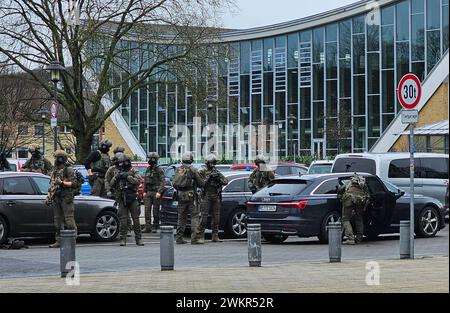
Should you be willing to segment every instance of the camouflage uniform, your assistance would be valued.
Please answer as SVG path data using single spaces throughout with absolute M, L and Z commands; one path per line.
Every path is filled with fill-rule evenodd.
M 275 178 L 274 172 L 268 167 L 262 159 L 262 157 L 258 157 L 255 161 L 258 167 L 255 169 L 249 177 L 248 184 L 249 189 L 254 193 L 255 193 L 263 188 L 269 184 L 269 182 Z
M 187 222 L 188 213 L 191 211 L 191 243 L 197 243 L 196 235 L 195 231 L 199 222 L 200 209 L 199 209 L 196 197 L 193 192 L 197 192 L 194 187 L 203 187 L 203 180 L 196 169 L 191 165 L 192 161 L 192 156 L 189 157 L 183 156 L 183 165 L 176 170 L 173 181 L 173 187 L 177 190 L 175 200 L 178 200 L 178 218 L 176 236 L 176 243 L 181 244 L 186 243 L 183 237 Z
M 115 198 L 119 205 L 120 233 L 121 243 L 122 247 L 126 244 L 126 240 L 128 228 L 127 215 L 131 214 L 133 222 L 133 228 L 137 245 L 143 245 L 139 219 L 140 213 L 140 209 L 137 197 L 137 189 L 141 181 L 141 177 L 136 169 L 132 168 L 130 159 L 124 156 L 118 157 L 118 162 L 124 162 L 128 162 L 128 166 L 120 166 L 117 174 L 110 180 L 110 188 L 115 191 Z M 122 160 L 126 158 L 126 161 Z
M 106 197 L 107 195 L 107 191 L 105 187 L 105 176 L 107 171 L 111 165 L 111 160 L 108 154 L 109 149 L 112 144 L 109 140 L 105 140 L 100 143 L 100 149 L 91 153 L 85 163 L 85 166 L 88 171 L 91 170 L 92 174 L 93 175 L 89 178 L 93 180 L 91 194 L 95 196 Z
M 49 189 L 49 193 L 46 200 L 45 199 L 46 204 L 53 206 L 54 219 L 54 223 L 56 230 L 55 236 L 56 242 L 49 247 L 55 248 L 59 248 L 60 238 L 60 232 L 62 228 L 70 230 L 77 229 L 74 216 L 74 192 L 79 186 L 75 173 L 72 167 L 66 165 L 67 159 L 67 155 L 64 151 L 58 150 L 55 153 L 55 169 L 51 176 L 51 180 Z M 61 182 L 68 182 L 72 183 L 71 187 L 67 187 Z M 65 158 L 65 162 L 58 162 L 58 158 Z
M 204 188 L 202 193 L 201 210 L 201 219 L 198 227 L 196 233 L 198 240 L 203 241 L 204 239 L 204 232 L 206 227 L 209 211 L 211 208 L 212 217 L 211 221 L 212 237 L 212 242 L 220 242 L 218 234 L 219 232 L 221 198 L 222 186 L 228 185 L 228 179 L 214 167 L 212 168 L 209 167 L 200 171 L 200 176 L 205 180 Z
M 351 244 L 355 244 L 355 238 L 352 227 L 351 222 L 354 213 L 355 217 L 356 235 L 356 243 L 361 242 L 363 237 L 364 227 L 363 219 L 365 210 L 369 195 L 368 188 L 364 178 L 356 174 L 352 178 L 343 185 L 339 186 L 338 191 L 339 198 L 341 199 L 342 205 L 342 221 L 347 241 L 343 243 Z
M 156 165 L 150 165 L 146 170 L 144 178 L 144 189 L 145 219 L 146 227 L 145 232 L 149 232 L 152 231 L 152 222 L 151 218 L 153 209 L 153 232 L 156 232 L 156 230 L 159 226 L 159 219 L 160 199 L 156 197 L 157 194 L 161 195 L 164 191 L 165 185 L 165 180 L 164 171 Z
M 24 165 L 22 165 L 22 171 L 29 172 L 34 172 L 41 173 L 45 175 L 50 175 L 51 171 L 53 170 L 53 166 L 49 160 L 42 156 L 37 145 L 34 145 L 30 146 L 29 151 L 32 155 L 32 157 L 26 161 Z

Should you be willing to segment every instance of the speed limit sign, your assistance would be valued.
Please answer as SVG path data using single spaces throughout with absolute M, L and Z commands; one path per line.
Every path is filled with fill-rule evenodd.
M 412 74 L 407 74 L 401 79 L 399 84 L 397 93 L 398 99 L 403 108 L 409 110 L 413 109 L 417 106 L 420 101 L 421 96 L 422 92 L 422 87 L 419 79 L 416 75 Z

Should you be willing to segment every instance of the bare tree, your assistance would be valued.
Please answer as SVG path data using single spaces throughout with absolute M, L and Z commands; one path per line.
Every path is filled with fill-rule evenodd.
M 152 81 L 166 81 L 170 68 L 184 68 L 197 64 L 204 46 L 214 40 L 218 30 L 212 26 L 217 25 L 218 14 L 224 7 L 233 4 L 227 0 L 77 0 L 82 25 L 73 25 L 68 15 L 68 1 L 50 0 L 2 0 L 0 6 L 0 14 L 2 18 L 0 25 L 0 62 L 4 60 L 30 75 L 49 95 L 54 94 L 50 82 L 35 74 L 34 68 L 43 68 L 52 61 L 56 60 L 68 69 L 62 74 L 60 87 L 58 91 L 58 101 L 68 114 L 68 124 L 76 138 L 76 158 L 78 162 L 84 160 L 90 150 L 93 136 L 107 118 L 137 90 Z M 104 97 L 115 92 L 114 105 L 108 108 L 103 108 L 101 102 Z
M 337 118 L 326 118 L 326 136 L 328 144 L 334 144 L 338 154 L 343 153 L 349 151 L 344 151 L 344 141 L 351 137 L 353 124 L 352 126 L 351 113 L 342 107 L 341 107 L 338 114 Z

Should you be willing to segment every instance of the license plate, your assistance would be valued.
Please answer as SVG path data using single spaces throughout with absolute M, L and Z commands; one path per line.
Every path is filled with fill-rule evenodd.
M 276 212 L 276 205 L 261 205 L 258 207 L 258 211 L 263 212 Z

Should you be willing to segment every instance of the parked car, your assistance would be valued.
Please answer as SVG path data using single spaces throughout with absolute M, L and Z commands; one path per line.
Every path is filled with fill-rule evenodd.
M 376 175 L 383 180 L 390 182 L 402 189 L 408 192 L 410 191 L 410 153 L 382 153 L 378 154 L 370 153 L 364 153 L 360 154 L 346 154 L 338 155 L 333 163 L 332 173 L 361 171 Z M 448 154 L 422 153 L 414 153 L 415 170 L 414 189 L 415 193 L 420 194 L 438 199 L 441 203 L 445 203 L 446 183 L 449 178 L 449 158 Z
M 90 195 L 91 193 L 91 186 L 89 182 L 88 172 L 85 167 L 84 165 L 72 165 L 73 168 L 81 173 L 85 181 L 84 182 L 81 189 L 81 195 Z
M 252 194 L 250 190 L 248 189 L 247 184 L 250 173 L 245 171 L 235 171 L 231 172 L 227 172 L 223 175 L 229 180 L 229 184 L 223 187 L 222 194 L 221 208 L 219 229 L 224 231 L 227 236 L 233 238 L 242 238 L 246 236 L 246 228 L 245 219 L 246 203 L 250 198 Z M 160 216 L 162 225 L 177 226 L 177 221 L 178 215 L 177 210 L 178 202 L 173 199 L 174 188 L 168 188 L 162 198 L 161 205 L 161 211 Z M 191 226 L 190 219 L 190 213 L 188 219 L 187 227 L 189 230 Z M 210 225 L 211 220 L 211 216 L 208 216 L 208 225 Z
M 217 170 L 219 170 L 221 172 L 229 171 L 232 165 L 230 164 L 217 164 L 216 166 Z
M 337 196 L 337 186 L 350 179 L 353 173 L 337 173 L 335 174 L 305 175 L 301 177 L 289 177 L 275 179 L 265 188 L 254 194 L 247 204 L 248 223 L 261 224 L 263 237 L 270 242 L 282 242 L 292 235 L 303 237 L 317 236 L 323 244 L 328 241 L 327 225 L 340 219 L 342 208 L 341 203 Z M 409 208 L 410 196 L 394 185 L 383 181 L 375 175 L 364 173 L 358 173 L 365 177 L 370 194 L 371 203 L 364 217 L 365 229 L 365 236 L 373 238 L 383 233 L 398 233 L 400 220 L 409 220 Z M 445 210 L 442 204 L 436 199 L 419 195 L 414 195 L 416 235 L 420 237 L 433 237 L 441 229 L 445 227 L 444 217 Z
M 309 167 L 307 174 L 322 174 L 331 173 L 331 170 L 333 165 L 333 161 L 323 160 L 316 160 L 318 161 L 313 161 Z
M 306 174 L 308 171 L 308 167 L 303 164 L 296 163 L 290 162 L 272 162 L 268 164 L 274 169 L 275 174 L 282 176 L 287 176 L 296 175 L 298 176 Z M 242 170 L 253 171 L 256 167 L 256 163 L 243 163 L 239 164 L 235 164 L 230 167 L 230 170 Z
M 7 159 L 10 165 L 10 171 L 16 172 L 21 171 L 21 169 L 22 165 L 20 161 L 16 159 Z
M 0 174 L 0 244 L 4 243 L 8 237 L 47 237 L 54 236 L 55 232 L 52 207 L 44 204 L 50 181 L 50 177 L 38 173 L 24 172 L 5 172 Z M 117 216 L 117 210 L 114 206 L 114 201 L 98 197 L 90 196 L 75 196 L 75 218 L 78 230 L 78 234 L 89 234 L 97 241 L 114 241 L 119 232 L 119 220 Z
M 165 169 L 165 177 L 170 180 L 171 182 L 175 173 L 176 168 L 180 167 L 183 164 L 170 164 L 172 165 L 168 165 Z M 193 163 L 192 165 L 198 170 L 200 170 L 206 167 L 207 166 L 203 163 Z

